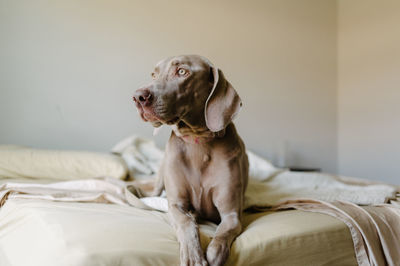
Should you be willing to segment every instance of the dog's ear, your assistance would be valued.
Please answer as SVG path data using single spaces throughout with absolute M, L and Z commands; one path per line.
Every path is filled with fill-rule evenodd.
M 213 132 L 217 132 L 223 130 L 234 118 L 238 113 L 242 104 L 240 97 L 232 86 L 225 78 L 221 70 L 211 66 L 210 74 L 213 79 L 213 86 L 211 91 L 206 101 L 205 106 L 205 119 L 207 128 Z

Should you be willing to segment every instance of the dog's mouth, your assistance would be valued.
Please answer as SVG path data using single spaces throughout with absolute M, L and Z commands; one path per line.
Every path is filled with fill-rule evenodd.
M 143 108 L 143 106 L 138 103 L 135 103 L 137 110 L 139 114 L 143 121 L 148 122 L 158 121 L 156 116 L 152 110 L 148 108 Z
M 153 107 L 144 107 L 138 103 L 135 103 L 138 112 L 143 121 L 148 122 L 149 122 L 155 127 L 159 127 L 163 124 L 172 125 L 177 123 L 181 119 L 177 116 L 166 119 L 160 116 L 155 112 Z

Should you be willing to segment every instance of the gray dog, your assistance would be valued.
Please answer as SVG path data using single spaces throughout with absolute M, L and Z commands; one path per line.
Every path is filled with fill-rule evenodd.
M 241 231 L 241 218 L 243 207 L 244 195 L 248 181 L 248 160 L 243 142 L 239 136 L 232 121 L 241 106 L 241 100 L 234 88 L 225 78 L 221 70 L 217 69 L 204 57 L 192 55 L 168 58 L 158 63 L 152 74 L 153 81 L 149 85 L 137 90 L 133 98 L 141 118 L 145 121 L 151 122 L 155 128 L 164 124 L 171 125 L 173 129 L 167 145 L 164 159 L 160 168 L 158 180 L 152 195 L 159 195 L 165 187 L 168 200 L 170 220 L 177 234 L 177 238 L 180 244 L 180 257 L 181 265 L 223 265 L 228 257 L 231 244 Z M 214 237 L 208 246 L 205 255 L 200 244 L 198 226 L 196 222 L 197 218 L 209 220 L 219 224 Z

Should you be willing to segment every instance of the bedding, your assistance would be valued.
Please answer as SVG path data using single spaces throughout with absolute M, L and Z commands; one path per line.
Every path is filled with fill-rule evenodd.
M 143 188 L 150 187 L 163 153 L 151 142 L 133 136 L 112 149 L 122 157 L 126 165 L 121 167 L 137 180 L 128 182 L 120 180 L 123 176 L 104 176 L 94 178 L 92 171 L 80 178 L 65 179 L 63 167 L 55 171 L 56 178 L 36 179 L 45 172 L 48 166 L 20 176 L 13 175 L 16 169 L 10 168 L 0 181 L 0 248 L 0 265 L 177 265 L 179 260 L 178 242 L 166 216 L 167 202 L 163 197 L 141 197 Z M 228 265 L 376 265 L 383 261 L 395 266 L 400 238 L 387 236 L 400 228 L 391 226 L 400 220 L 399 208 L 390 211 L 385 207 L 378 210 L 373 207 L 362 211 L 368 223 L 361 223 L 357 220 L 360 210 L 353 210 L 347 206 L 332 206 L 331 202 L 337 204 L 344 200 L 346 204 L 358 204 L 387 206 L 391 200 L 393 208 L 399 187 L 318 173 L 298 173 L 276 168 L 265 160 L 248 151 L 251 178 L 246 195 L 246 211 L 243 218 L 244 231 L 234 242 Z M 214 223 L 202 223 L 200 227 L 202 245 L 207 246 L 216 228 Z M 47 160 L 43 157 L 33 157 L 31 163 L 36 164 L 34 159 Z M 14 146 L 6 150 L 27 149 Z M 54 154 L 47 153 L 51 161 Z M 292 208 L 297 210 L 276 211 Z M 21 153 L 22 158 L 26 158 L 26 153 Z M 114 163 L 123 164 L 121 160 Z M 374 246 L 368 243 L 379 243 Z
M 345 223 L 348 227 L 352 236 L 357 261 L 359 266 L 378 265 L 400 265 L 400 209 L 394 205 L 386 204 L 367 206 L 359 206 L 350 202 L 337 201 L 330 203 L 316 200 L 304 199 L 297 199 L 284 202 L 275 207 L 274 210 L 293 208 L 295 209 L 327 214 L 337 218 Z
M 270 186 L 260 183 L 260 187 L 264 185 L 264 189 L 254 191 L 256 181 L 252 180 L 253 189 L 246 190 L 246 199 L 250 198 L 257 199 L 251 206 L 247 200 L 247 210 L 266 211 L 293 208 L 300 210 L 327 214 L 337 218 L 346 224 L 351 233 L 354 246 L 352 252 L 356 257 L 359 265 L 381 265 L 387 262 L 400 261 L 399 251 L 400 247 L 400 209 L 394 205 L 383 204 L 388 197 L 371 197 L 371 202 L 381 198 L 381 205 L 367 209 L 359 207 L 353 203 L 338 201 L 342 196 L 346 197 L 346 193 L 340 193 L 334 198 L 330 197 L 333 203 L 312 199 L 295 199 L 278 202 L 279 196 L 283 201 L 288 195 L 275 194 L 270 190 L 264 190 Z M 83 202 L 112 203 L 127 207 L 131 206 L 148 211 L 157 210 L 166 212 L 168 207 L 166 198 L 156 197 L 139 198 L 131 192 L 136 192 L 135 187 L 117 179 L 104 178 L 100 179 L 75 180 L 71 181 L 40 183 L 18 182 L 5 181 L 0 187 L 0 203 L 7 205 L 10 200 L 43 200 L 71 202 Z M 359 192 L 366 193 L 370 187 L 374 187 L 374 184 L 358 188 Z M 275 177 L 284 176 L 283 180 L 290 181 L 291 175 L 284 172 Z M 295 184 L 296 180 L 292 178 L 291 183 Z M 276 187 L 271 186 L 270 188 L 280 190 Z M 313 194 L 318 197 L 318 192 Z M 275 204 L 270 205 L 271 201 Z M 343 182 L 342 186 L 346 187 Z M 299 191 L 304 192 L 304 189 Z
M 64 151 L 36 149 L 22 146 L 0 145 L 0 178 L 11 178 L 50 179 L 62 180 L 67 179 L 81 179 L 101 177 L 107 176 L 119 179 L 124 179 L 127 175 L 127 169 L 125 164 L 120 157 L 112 154 L 94 152 L 76 151 Z
M 57 202 L 34 199 L 13 198 L 7 201 L 0 211 L 0 265 L 61 266 L 88 266 L 93 265 L 113 266 L 136 265 L 179 265 L 179 246 L 174 232 L 165 213 L 134 208 L 128 206 L 97 203 Z M 340 221 L 327 215 L 294 210 L 274 212 L 245 213 L 243 221 L 244 231 L 234 242 L 227 265 L 332 265 L 357 265 L 348 228 Z M 206 247 L 217 226 L 211 223 L 201 223 L 200 228 L 202 245 Z

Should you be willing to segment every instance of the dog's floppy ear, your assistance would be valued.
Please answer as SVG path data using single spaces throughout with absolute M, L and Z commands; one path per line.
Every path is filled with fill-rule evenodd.
M 209 96 L 205 104 L 205 119 L 207 128 L 213 132 L 217 132 L 223 130 L 234 118 L 238 113 L 242 104 L 240 97 L 232 86 L 225 78 L 221 70 L 211 66 L 211 73 L 210 73 L 213 77 L 213 86 Z

